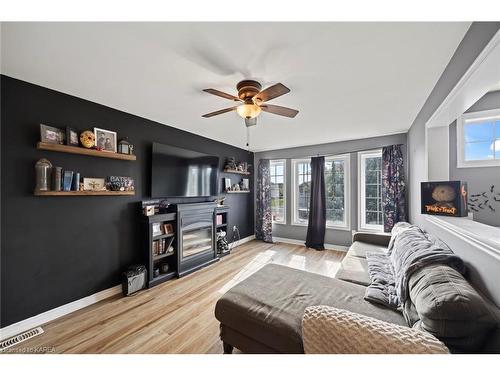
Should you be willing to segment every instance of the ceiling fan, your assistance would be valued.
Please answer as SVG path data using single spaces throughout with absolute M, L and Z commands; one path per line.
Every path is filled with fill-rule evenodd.
M 202 91 L 240 103 L 238 105 L 209 113 L 201 116 L 207 118 L 233 111 L 237 111 L 238 115 L 245 119 L 245 123 L 247 127 L 256 125 L 257 116 L 263 111 L 282 116 L 293 118 L 297 115 L 299 111 L 289 108 L 276 105 L 267 104 L 266 102 L 290 92 L 290 89 L 280 83 L 271 86 L 263 90 L 259 82 L 252 80 L 243 80 L 237 84 L 238 97 L 215 89 L 205 89 Z

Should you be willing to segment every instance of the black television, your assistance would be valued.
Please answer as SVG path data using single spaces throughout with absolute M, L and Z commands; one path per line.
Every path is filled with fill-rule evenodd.
M 179 197 L 209 197 L 218 195 L 218 179 L 219 157 L 206 154 L 196 151 L 158 143 L 153 143 L 152 152 L 151 196 L 154 198 Z

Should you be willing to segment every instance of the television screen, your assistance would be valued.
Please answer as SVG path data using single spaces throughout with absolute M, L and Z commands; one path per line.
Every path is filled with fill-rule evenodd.
M 217 187 L 218 177 L 219 157 L 210 155 L 191 150 L 163 144 L 153 143 L 152 160 L 152 179 L 151 196 L 155 198 L 166 197 L 206 197 L 218 195 Z

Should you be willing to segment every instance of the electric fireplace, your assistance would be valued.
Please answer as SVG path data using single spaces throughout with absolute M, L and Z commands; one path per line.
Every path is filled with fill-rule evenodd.
M 178 250 L 177 254 L 178 258 L 178 271 L 180 277 L 214 262 L 217 260 L 216 254 L 215 237 L 215 215 L 216 205 L 213 201 L 204 203 L 182 204 L 177 204 L 177 216 Z

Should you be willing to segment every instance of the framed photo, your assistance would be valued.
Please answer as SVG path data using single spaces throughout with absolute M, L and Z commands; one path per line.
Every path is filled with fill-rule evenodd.
M 117 152 L 117 133 L 112 131 L 107 130 L 98 128 L 94 128 L 95 138 L 95 144 L 97 148 L 103 151 L 112 152 Z
M 157 236 L 162 235 L 161 227 L 161 223 L 153 223 L 152 226 L 153 236 Z
M 70 127 L 66 127 L 66 144 L 72 146 L 79 146 L 79 135 L 77 131 Z
M 163 225 L 164 234 L 172 234 L 174 232 L 172 224 L 168 223 L 164 224 Z
M 231 189 L 231 179 L 229 178 L 224 178 L 224 190 L 226 191 L 230 191 Z
M 249 189 L 249 179 L 244 178 L 243 180 L 242 178 L 242 182 L 241 184 L 242 190 L 248 191 Z
M 99 191 L 106 190 L 105 185 L 105 179 L 103 178 L 83 178 L 83 183 L 85 192 L 86 191 Z
M 60 144 L 64 144 L 65 138 L 65 132 L 61 129 L 42 124 L 40 124 L 40 136 L 41 142 L 50 143 Z

